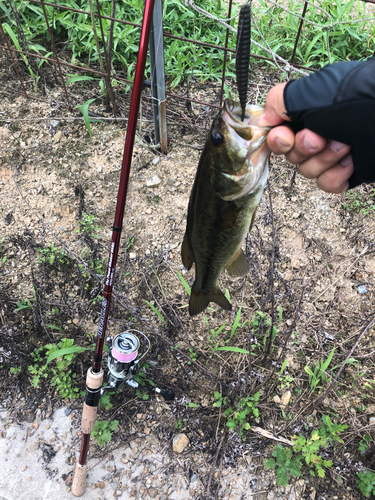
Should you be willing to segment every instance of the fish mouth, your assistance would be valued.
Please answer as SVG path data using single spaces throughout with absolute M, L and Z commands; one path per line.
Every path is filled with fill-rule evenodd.
M 245 114 L 243 122 L 242 119 L 242 109 L 240 103 L 227 98 L 224 102 L 223 110 L 224 108 L 223 119 L 227 114 L 227 118 L 229 118 L 232 123 L 232 127 L 236 129 L 247 128 L 250 126 L 258 126 L 259 119 L 263 113 L 264 109 L 263 107 L 256 105 L 247 105 L 245 109 Z M 267 130 L 271 130 L 272 127 L 261 127 L 262 129 Z

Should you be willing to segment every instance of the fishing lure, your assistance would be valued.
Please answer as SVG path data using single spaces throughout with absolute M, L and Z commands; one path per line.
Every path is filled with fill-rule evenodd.
M 250 2 L 242 5 L 240 10 L 237 35 L 236 58 L 236 73 L 237 85 L 242 112 L 241 122 L 244 120 L 247 98 L 248 77 L 250 54 L 251 30 L 251 7 Z

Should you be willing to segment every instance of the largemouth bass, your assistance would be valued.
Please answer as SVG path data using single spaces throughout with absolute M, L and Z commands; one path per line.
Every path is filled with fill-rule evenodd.
M 224 267 L 230 276 L 243 276 L 249 272 L 249 264 L 241 248 L 243 242 L 254 221 L 256 209 L 260 201 L 268 175 L 269 150 L 266 141 L 269 127 L 258 127 L 257 124 L 263 111 L 262 107 L 246 105 L 243 122 L 241 104 L 227 99 L 222 109 L 214 120 L 200 159 L 189 202 L 186 232 L 183 240 L 181 253 L 183 265 L 189 270 L 195 262 L 195 281 L 192 287 L 189 305 L 189 312 L 191 316 L 198 314 L 204 310 L 210 302 L 214 302 L 224 309 L 231 310 L 231 305 L 217 285 L 217 280 Z

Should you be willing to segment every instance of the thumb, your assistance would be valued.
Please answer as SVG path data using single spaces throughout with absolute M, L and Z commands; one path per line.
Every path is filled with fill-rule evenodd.
M 280 124 L 286 121 L 290 121 L 287 115 L 283 96 L 284 90 L 286 83 L 281 84 L 277 85 L 270 90 L 267 95 L 265 108 L 263 113 L 259 120 L 258 126 L 275 126 Z

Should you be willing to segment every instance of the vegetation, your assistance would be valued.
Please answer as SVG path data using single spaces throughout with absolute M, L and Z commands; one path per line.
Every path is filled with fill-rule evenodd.
M 117 420 L 111 422 L 107 420 L 96 420 L 94 428 L 91 435 L 101 447 L 107 442 L 109 442 L 112 438 L 112 434 L 117 428 L 119 421 Z

